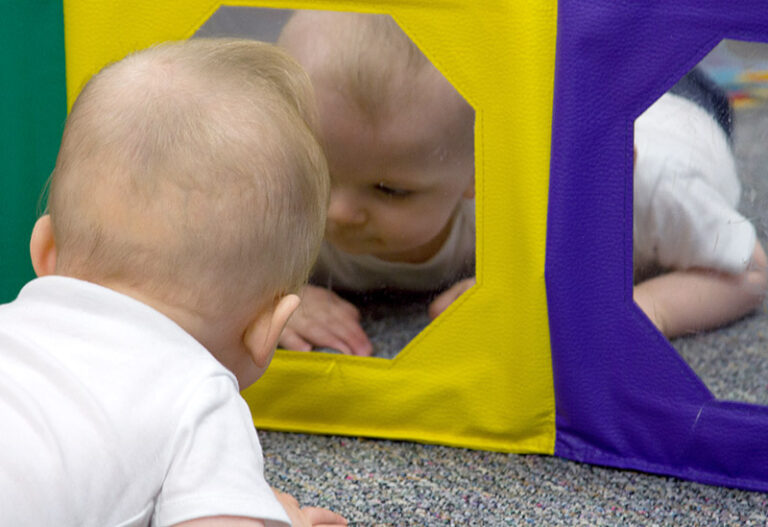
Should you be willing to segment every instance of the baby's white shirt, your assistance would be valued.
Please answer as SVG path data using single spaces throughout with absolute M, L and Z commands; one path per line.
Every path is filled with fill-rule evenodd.
M 732 149 L 727 136 L 712 116 L 699 106 L 686 98 L 666 93 L 637 119 L 634 126 L 637 156 L 634 174 L 634 269 L 652 265 L 670 269 L 709 268 L 731 273 L 743 273 L 751 260 L 757 238 L 754 226 L 737 211 L 741 190 Z
M 317 262 L 313 270 L 313 283 L 334 289 L 363 292 L 387 288 L 409 291 L 431 291 L 440 289 L 450 285 L 459 277 L 473 274 L 475 253 L 475 208 L 473 199 L 463 199 L 454 217 L 450 234 L 438 252 L 426 262 L 420 263 L 394 262 L 382 260 L 374 256 L 365 254 L 360 255 L 346 253 L 337 249 L 327 242 L 323 242 Z
M 155 310 L 115 291 L 75 279 L 53 276 L 34 280 L 23 288 L 17 300 L 0 308 L 0 525 L 164 526 L 199 517 L 227 515 L 261 518 L 270 526 L 289 525 L 289 520 L 264 478 L 262 452 L 247 405 L 240 395 L 236 378 L 177 324 Z

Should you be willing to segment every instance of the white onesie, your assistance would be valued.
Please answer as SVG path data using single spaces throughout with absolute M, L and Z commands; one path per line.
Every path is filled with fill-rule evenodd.
M 262 518 L 270 526 L 290 524 L 288 518 L 264 478 L 262 452 L 247 405 L 239 394 L 237 380 L 206 349 L 170 319 L 136 300 L 100 286 L 70 278 L 50 276 L 27 283 L 15 301 L 0 308 L 0 525 L 125 526 L 166 526 L 193 518 L 222 515 Z
M 453 220 L 452 228 L 448 238 L 436 255 L 425 263 L 388 262 L 370 255 L 359 255 L 349 254 L 338 250 L 327 242 L 323 243 L 318 259 L 312 274 L 314 284 L 334 289 L 363 292 L 387 288 L 409 291 L 431 291 L 440 289 L 450 285 L 458 279 L 474 275 L 475 241 L 475 212 L 473 199 L 463 199 Z
M 634 174 L 634 270 L 652 265 L 670 269 L 709 268 L 735 274 L 745 271 L 751 259 L 756 242 L 755 227 L 737 211 L 741 188 L 729 139 L 713 117 L 698 105 L 683 97 L 666 93 L 636 120 L 634 138 L 637 156 Z

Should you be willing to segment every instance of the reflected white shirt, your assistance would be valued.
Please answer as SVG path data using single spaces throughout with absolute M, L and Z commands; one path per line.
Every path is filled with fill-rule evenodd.
M 733 273 L 744 272 L 751 259 L 756 241 L 755 227 L 737 211 L 741 190 L 731 146 L 725 133 L 712 116 L 699 106 L 687 99 L 673 94 L 665 94 L 635 121 L 635 140 L 637 155 L 634 176 L 634 266 L 636 270 L 647 265 L 657 265 L 668 269 L 707 268 Z
M 393 262 L 385 261 L 370 255 L 356 255 L 343 252 L 324 241 L 318 259 L 312 274 L 312 283 L 332 289 L 363 292 L 387 288 L 409 291 L 430 291 L 442 289 L 452 284 L 458 279 L 474 275 L 475 243 L 475 208 L 473 199 L 463 199 L 453 220 L 451 232 L 440 250 L 428 261 L 421 263 Z

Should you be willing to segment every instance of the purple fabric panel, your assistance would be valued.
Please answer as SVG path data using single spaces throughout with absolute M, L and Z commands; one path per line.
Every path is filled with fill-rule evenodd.
M 632 302 L 632 162 L 633 122 L 638 115 L 704 57 L 723 38 L 768 41 L 768 7 L 764 0 L 678 0 L 674 1 L 560 0 L 552 144 L 546 273 L 557 409 L 556 455 L 581 461 L 666 474 L 704 482 L 768 491 L 768 408 L 716 401 L 695 374 Z

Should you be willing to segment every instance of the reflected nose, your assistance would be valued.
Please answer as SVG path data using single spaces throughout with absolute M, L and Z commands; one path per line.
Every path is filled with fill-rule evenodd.
M 330 202 L 328 212 L 328 220 L 339 225 L 345 225 L 352 226 L 364 224 L 367 218 L 367 214 L 359 199 L 357 199 L 349 192 L 343 190 L 333 189 L 331 191 Z

